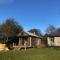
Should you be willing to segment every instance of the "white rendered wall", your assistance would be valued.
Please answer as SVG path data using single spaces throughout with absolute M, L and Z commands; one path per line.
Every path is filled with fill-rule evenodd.
M 54 42 L 55 46 L 60 46 L 60 37 L 55 37 L 55 38 Z
M 51 46 L 51 42 L 49 37 L 47 37 L 47 40 L 48 46 Z

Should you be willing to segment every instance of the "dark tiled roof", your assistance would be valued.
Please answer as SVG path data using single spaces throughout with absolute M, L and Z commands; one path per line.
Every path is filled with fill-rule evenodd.
M 56 29 L 53 33 L 50 34 L 47 34 L 47 36 L 53 36 L 60 37 L 60 28 Z

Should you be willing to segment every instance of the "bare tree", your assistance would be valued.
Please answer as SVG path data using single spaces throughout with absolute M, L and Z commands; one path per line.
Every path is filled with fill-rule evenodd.
M 46 30 L 46 34 L 52 34 L 56 29 L 53 25 L 49 25 Z
M 39 36 L 42 36 L 42 34 L 40 30 L 41 29 L 30 29 L 29 32 L 34 33 Z

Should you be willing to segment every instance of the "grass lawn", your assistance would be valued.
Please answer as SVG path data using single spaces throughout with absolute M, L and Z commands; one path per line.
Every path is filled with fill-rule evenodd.
M 60 60 L 60 49 L 48 48 L 42 48 L 38 49 L 32 48 L 34 49 L 27 49 L 27 51 L 11 51 L 3 52 L 5 51 L 0 52 L 0 60 Z

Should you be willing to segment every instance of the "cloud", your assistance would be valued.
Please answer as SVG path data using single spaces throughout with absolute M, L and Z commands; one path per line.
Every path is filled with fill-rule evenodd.
M 12 4 L 14 1 L 15 0 L 0 0 L 0 4 Z

